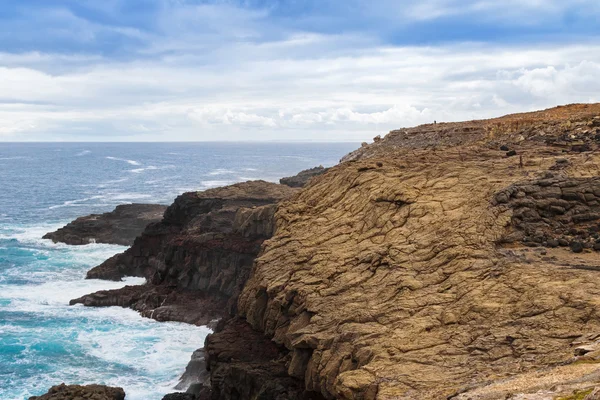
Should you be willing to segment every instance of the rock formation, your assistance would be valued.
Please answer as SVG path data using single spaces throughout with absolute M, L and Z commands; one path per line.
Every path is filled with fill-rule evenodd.
M 55 243 L 60 242 L 72 245 L 85 245 L 93 242 L 128 246 L 132 245 L 134 240 L 150 223 L 160 221 L 167 206 L 152 204 L 129 204 L 117 206 L 112 212 L 101 214 L 95 214 L 79 218 L 54 232 L 48 233 L 42 238 L 50 239 Z
M 396 131 L 344 157 L 343 162 L 311 180 L 311 184 L 294 196 L 282 192 L 259 200 L 250 183 L 180 197 L 166 212 L 163 222 L 150 226 L 129 251 L 90 273 L 93 277 L 118 278 L 129 273 L 147 277 L 153 286 L 186 294 L 189 289 L 227 303 L 231 319 L 223 318 L 206 342 L 205 355 L 210 374 L 211 393 L 187 394 L 185 398 L 238 399 L 518 399 L 594 399 L 600 391 L 600 287 L 597 245 L 599 236 L 600 105 L 576 105 L 482 121 L 449 124 L 441 123 Z M 148 303 L 141 294 L 132 303 Z M 249 190 L 253 195 L 228 196 Z
M 149 284 L 141 286 L 128 286 L 119 290 L 102 291 L 72 300 L 71 304 L 81 303 L 87 306 L 117 306 L 130 307 L 141 312 L 145 316 L 162 321 L 178 321 L 204 325 L 227 314 L 227 310 L 235 311 L 238 296 L 264 240 L 271 236 L 274 228 L 274 214 L 277 202 L 293 194 L 295 190 L 286 186 L 260 181 L 252 181 L 200 192 L 184 193 L 165 211 L 163 221 L 149 225 L 132 247 L 88 272 L 88 278 L 119 280 L 124 276 L 138 276 L 147 278 Z
M 352 399 L 376 399 L 508 398 L 512 395 L 548 390 L 550 398 L 579 389 L 588 390 L 599 382 L 590 372 L 600 370 L 573 350 L 588 343 L 594 350 L 600 329 L 597 299 L 600 288 L 597 278 L 597 254 L 589 248 L 595 236 L 598 198 L 595 193 L 600 165 L 597 149 L 600 138 L 600 106 L 575 105 L 538 113 L 510 116 L 495 120 L 455 124 L 438 124 L 394 132 L 377 142 L 356 151 L 292 199 L 281 204 L 276 215 L 278 231 L 266 244 L 239 299 L 239 316 L 289 351 L 288 375 L 304 379 L 306 389 L 318 392 L 327 398 Z M 551 248 L 552 241 L 564 238 L 583 242 L 583 251 L 575 257 L 569 248 Z M 500 145 L 511 146 L 522 158 L 507 157 Z M 549 248 L 527 247 L 532 242 Z M 554 379 L 532 379 L 535 374 Z
M 84 386 L 74 385 L 68 386 L 64 384 L 52 387 L 46 395 L 30 397 L 29 400 L 74 400 L 79 399 L 102 400 L 125 400 L 125 393 L 122 388 L 115 388 L 98 385 L 92 385 Z
M 300 171 L 297 175 L 291 177 L 287 177 L 280 179 L 280 184 L 298 188 L 304 187 L 313 177 L 321 175 L 325 173 L 329 169 L 322 166 Z

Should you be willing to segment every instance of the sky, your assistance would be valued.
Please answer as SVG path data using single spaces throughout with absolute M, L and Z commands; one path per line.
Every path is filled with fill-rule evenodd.
M 0 0 L 0 141 L 368 141 L 391 130 L 425 123 L 485 118 L 579 102 L 600 102 L 600 1 L 594 0 L 144 0 Z

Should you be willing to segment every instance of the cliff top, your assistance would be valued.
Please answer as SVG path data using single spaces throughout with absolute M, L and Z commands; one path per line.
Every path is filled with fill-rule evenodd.
M 502 146 L 513 146 L 528 142 L 543 144 L 553 139 L 556 145 L 566 145 L 579 143 L 591 138 L 595 135 L 600 134 L 597 130 L 600 126 L 600 103 L 594 104 L 575 104 L 557 107 L 541 111 L 514 114 L 492 119 L 450 123 L 442 123 L 428 124 L 410 128 L 405 128 L 392 131 L 383 138 L 375 137 L 373 144 L 365 144 L 360 148 L 343 158 L 342 161 L 348 161 L 379 156 L 392 153 L 397 150 L 436 149 L 459 146 L 480 145 L 488 148 Z

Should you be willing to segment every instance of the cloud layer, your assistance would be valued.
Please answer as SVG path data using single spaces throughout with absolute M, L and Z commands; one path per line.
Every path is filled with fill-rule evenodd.
M 0 45 L 0 140 L 18 141 L 37 140 L 319 140 L 350 141 L 365 140 L 391 129 L 423 123 L 481 118 L 575 102 L 600 102 L 600 45 L 596 44 L 597 33 L 572 30 L 548 33 L 544 24 L 550 21 L 563 26 L 600 16 L 598 4 L 582 0 L 571 2 L 524 0 L 499 8 L 497 2 L 444 0 L 393 2 L 346 1 L 346 8 L 361 13 L 361 18 L 334 11 L 344 4 L 331 0 L 318 3 L 271 1 L 220 2 L 156 1 L 155 8 L 134 14 L 137 20 L 124 11 L 124 0 L 101 2 L 46 1 L 27 16 L 18 8 L 6 11 L 8 24 L 38 27 L 20 38 L 2 23 L 0 38 L 14 39 L 11 45 Z M 485 28 L 481 34 L 455 38 L 443 28 L 431 43 L 397 38 L 412 29 L 416 36 L 429 37 L 428 26 L 446 27 L 476 18 Z M 495 31 L 519 32 L 520 44 L 509 34 L 505 40 L 485 38 Z

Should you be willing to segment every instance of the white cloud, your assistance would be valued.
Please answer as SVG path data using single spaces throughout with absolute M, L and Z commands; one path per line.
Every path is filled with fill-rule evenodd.
M 112 26 L 92 23 L 63 8 L 32 14 L 56 39 L 64 35 L 76 36 L 77 41 L 85 44 L 105 34 L 121 35 L 141 43 L 128 57 L 113 58 L 86 53 L 56 54 L 39 52 L 0 53 L 0 140 L 49 140 L 60 138 L 75 140 L 242 140 L 257 139 L 364 140 L 392 129 L 429 122 L 484 118 L 511 112 L 533 110 L 566 103 L 597 100 L 600 89 L 600 44 L 531 45 L 461 44 L 413 47 L 385 46 L 368 33 L 324 34 L 291 29 L 269 18 L 269 11 L 235 7 L 232 2 L 217 2 L 212 5 L 191 5 L 183 1 L 162 1 L 164 8 L 151 33 L 126 26 Z M 508 23 L 535 23 L 560 17 L 574 4 L 555 0 L 466 0 L 377 1 L 349 0 L 369 17 L 377 15 L 410 23 L 456 15 L 479 15 L 482 22 L 500 18 Z M 121 0 L 99 2 L 84 0 L 108 15 L 118 15 Z M 589 0 L 574 0 L 580 12 L 596 12 L 600 6 Z
M 0 67 L 0 136 L 11 140 L 52 139 L 56 134 L 81 140 L 117 139 L 121 138 L 147 140 L 228 140 L 251 139 L 362 140 L 395 128 L 429 122 L 483 118 L 506 113 L 549 107 L 560 103 L 583 102 L 596 98 L 600 88 L 600 46 L 569 46 L 535 49 L 524 48 L 468 46 L 356 49 L 353 54 L 331 58 L 278 59 L 276 53 L 257 62 L 252 56 L 253 44 L 244 44 L 237 63 L 216 59 L 214 64 L 193 68 L 188 60 L 180 65 L 162 61 L 98 62 L 87 68 L 53 75 L 39 69 L 39 59 L 52 59 L 53 55 L 41 55 L 31 62 L 28 55 L 22 55 L 22 67 Z

